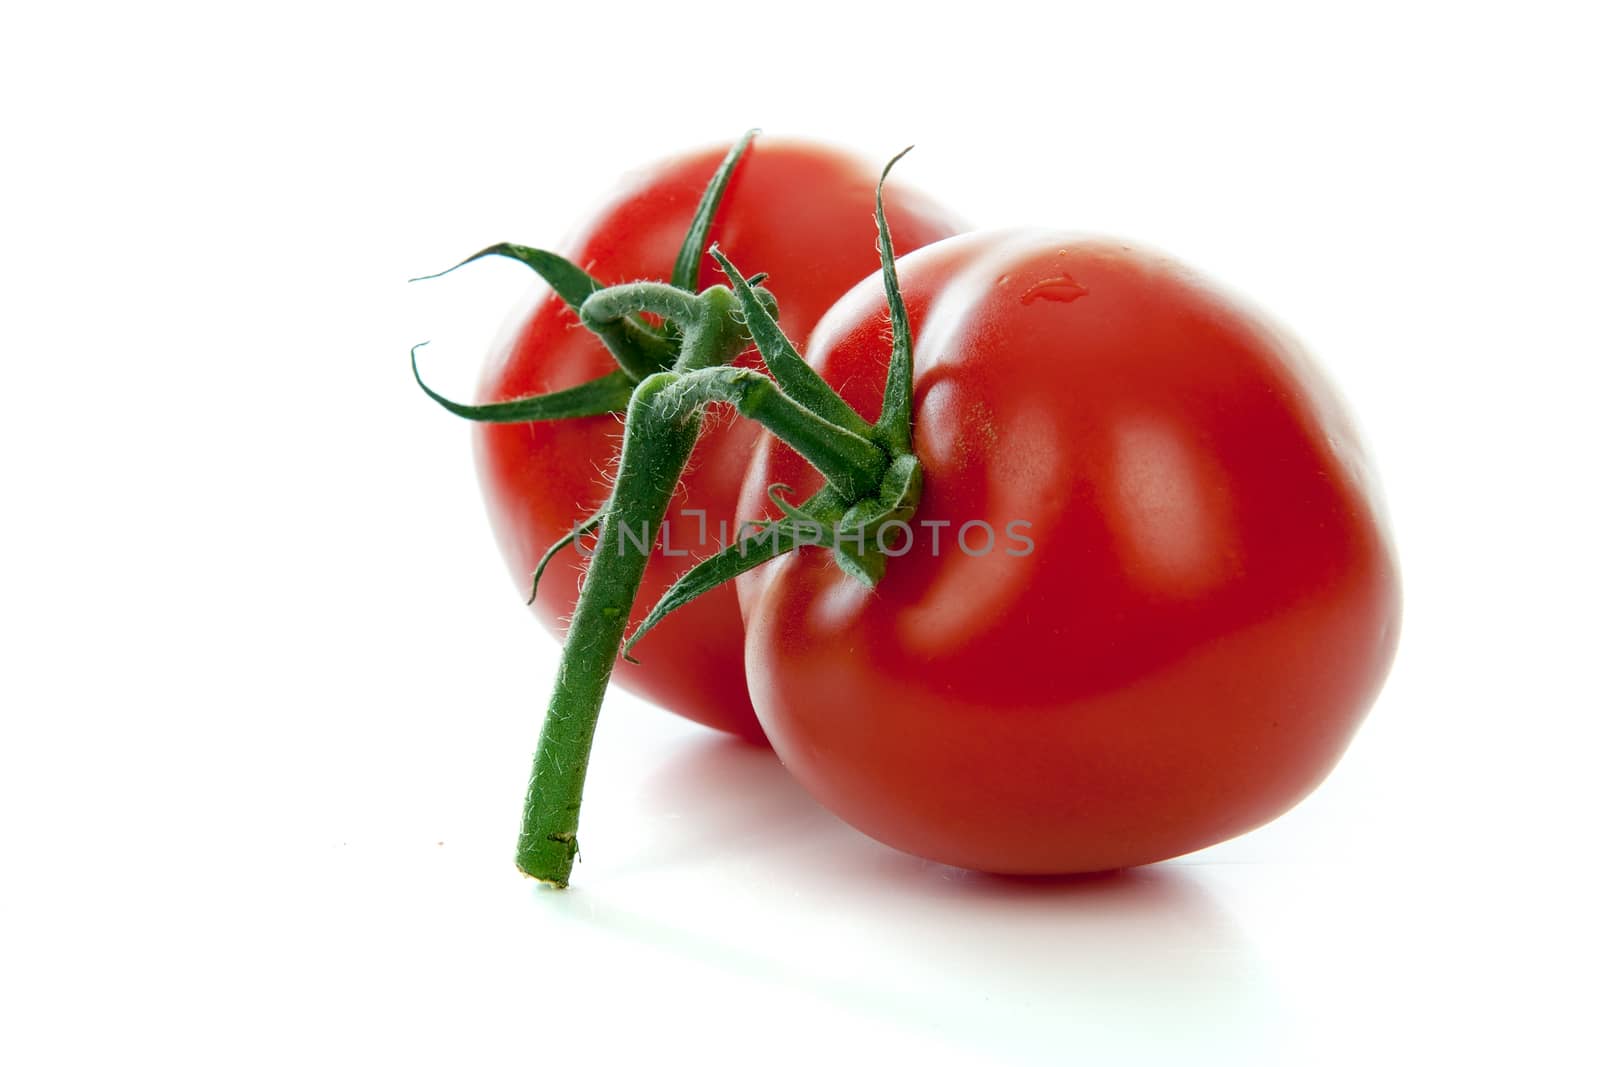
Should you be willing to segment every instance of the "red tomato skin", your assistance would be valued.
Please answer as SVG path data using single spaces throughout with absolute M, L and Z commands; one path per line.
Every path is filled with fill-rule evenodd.
M 780 322 L 793 339 L 803 339 L 834 300 L 877 265 L 872 217 L 876 169 L 840 152 L 810 144 L 757 138 L 731 179 L 710 235 L 744 273 L 771 272 L 768 286 L 780 300 Z M 541 554 L 606 500 L 622 431 L 620 415 L 519 425 L 475 424 L 475 456 L 493 530 L 516 585 L 524 594 Z M 637 652 L 638 665 L 619 661 L 615 679 L 626 688 L 698 722 L 758 741 L 763 738 L 749 703 L 742 664 L 743 634 L 735 594 L 725 588 L 700 599 L 662 625 Z M 724 145 L 672 159 L 632 174 L 559 251 L 604 283 L 668 278 L 698 201 L 726 150 Z M 636 624 L 679 575 L 719 546 L 719 523 L 733 523 L 736 498 L 760 427 L 713 412 L 668 518 L 673 557 L 658 547 L 648 566 L 633 618 Z M 485 365 L 478 392 L 479 404 L 571 387 L 616 369 L 610 355 L 550 290 L 541 284 Z M 950 215 L 915 193 L 891 189 L 887 205 L 895 231 L 914 247 L 945 237 L 963 228 Z M 541 582 L 535 613 L 550 631 L 562 636 L 576 601 L 583 563 L 571 550 L 552 561 Z M 724 280 L 707 259 L 701 286 Z M 702 540 L 699 510 L 705 513 L 706 535 Z
M 926 489 L 914 522 L 948 521 L 937 557 L 923 528 L 873 592 L 843 575 L 823 549 L 802 549 L 743 577 L 739 591 L 747 622 L 746 664 L 757 715 L 783 763 L 820 802 L 869 835 L 907 852 L 960 867 L 1009 874 L 1070 874 L 1124 868 L 1188 853 L 1259 826 L 1295 805 L 1331 771 L 1378 692 L 1395 652 L 1400 610 L 1398 575 L 1377 485 L 1341 401 L 1294 340 L 1260 314 L 1172 259 L 1115 241 L 1030 231 L 962 235 L 905 257 L 898 265 L 915 335 L 914 446 L 925 467 Z M 877 415 L 888 351 L 882 286 L 869 279 L 844 298 L 815 331 L 807 357 L 866 417 Z M 753 459 L 740 509 L 760 516 L 768 484 L 788 483 L 800 500 L 821 482 L 787 446 L 771 441 Z M 997 550 L 986 556 L 947 551 L 960 525 L 981 518 L 997 530 Z M 1010 521 L 1030 520 L 1031 555 L 1005 555 Z

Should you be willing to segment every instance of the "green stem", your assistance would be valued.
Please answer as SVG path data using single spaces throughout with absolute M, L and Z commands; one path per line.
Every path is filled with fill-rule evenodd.
M 617 478 L 601 519 L 599 536 L 575 608 L 534 759 L 516 857 L 517 867 L 529 876 L 557 887 L 566 886 L 577 852 L 577 828 L 583 788 L 598 715 L 644 573 L 668 507 L 697 440 L 701 423 L 700 406 L 687 403 L 674 387 L 737 353 L 749 342 L 730 291 L 716 286 L 697 297 L 658 283 L 641 282 L 600 291 L 586 300 L 579 311 L 585 322 L 603 325 L 642 311 L 660 315 L 681 329 L 682 343 L 675 370 L 649 376 L 636 387 L 629 403 Z
M 619 472 L 565 643 L 556 682 L 537 747 L 516 856 L 517 867 L 527 875 L 560 888 L 567 884 L 577 851 L 577 830 L 582 793 L 597 719 L 646 566 L 664 516 L 699 434 L 700 418 L 696 409 L 681 417 L 677 405 L 661 403 L 662 394 L 677 377 L 668 372 L 645 379 L 636 390 L 629 407 Z
M 673 370 L 685 371 L 726 364 L 751 343 L 746 327 L 739 320 L 740 303 L 726 286 L 713 286 L 696 295 L 664 283 L 641 281 L 614 286 L 595 293 L 580 306 L 580 319 L 592 330 L 602 330 L 639 313 L 652 313 L 678 326 L 685 336 Z M 757 289 L 753 295 L 768 315 L 777 315 L 776 298 L 766 289 Z M 692 344 L 689 334 L 696 334 Z
M 687 326 L 702 317 L 698 295 L 663 282 L 637 281 L 598 290 L 580 305 L 580 316 L 587 327 L 594 331 L 601 331 L 633 314 L 648 312 Z

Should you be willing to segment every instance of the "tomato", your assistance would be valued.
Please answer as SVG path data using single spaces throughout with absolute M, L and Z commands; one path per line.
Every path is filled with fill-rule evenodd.
M 816 145 L 757 139 L 737 166 L 709 236 L 739 264 L 772 275 L 766 286 L 779 298 L 781 321 L 792 338 L 803 339 L 826 309 L 851 285 L 878 266 L 870 229 L 877 172 L 852 158 Z M 542 553 L 605 502 L 621 431 L 620 417 L 599 416 L 555 422 L 475 425 L 475 451 L 491 522 L 514 581 L 524 593 Z M 734 593 L 725 588 L 707 596 L 662 626 L 640 665 L 618 662 L 617 682 L 698 722 L 756 739 L 761 736 L 747 697 L 742 666 L 743 633 Z M 661 163 L 632 175 L 560 251 L 607 285 L 642 279 L 667 280 L 701 195 L 726 150 L 720 146 Z M 721 523 L 732 525 L 740 485 L 760 428 L 744 420 L 720 418 L 706 428 L 668 519 L 669 540 L 651 558 L 636 611 L 636 618 L 697 558 L 716 551 Z M 542 287 L 484 368 L 479 404 L 567 388 L 616 370 L 610 355 L 554 293 Z M 887 208 L 901 247 L 917 247 L 959 231 L 961 225 L 927 199 L 897 190 Z M 582 560 L 571 552 L 553 562 L 542 578 L 534 610 L 547 627 L 561 635 L 576 600 Z M 717 280 L 709 269 L 702 273 L 702 285 Z
M 1396 649 L 1400 600 L 1396 565 L 1373 472 L 1339 399 L 1288 333 L 1186 267 L 1152 251 L 1068 234 L 1014 232 L 963 235 L 905 256 L 898 266 L 915 338 L 914 447 L 925 469 L 921 504 L 874 590 L 844 575 L 825 548 L 802 548 L 740 578 L 749 687 L 759 721 L 784 764 L 820 802 L 869 835 L 907 852 L 967 868 L 1023 875 L 1116 869 L 1180 855 L 1255 828 L 1296 804 L 1332 769 L 1376 695 Z M 889 348 L 882 283 L 872 277 L 847 294 L 814 331 L 806 358 L 866 418 L 878 414 Z M 768 485 L 786 483 L 799 501 L 821 481 L 787 446 L 770 438 L 752 461 L 740 512 L 761 516 Z

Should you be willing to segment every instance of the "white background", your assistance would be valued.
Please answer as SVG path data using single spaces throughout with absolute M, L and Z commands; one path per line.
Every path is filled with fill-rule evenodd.
M 828 4 L 723 6 L 523 4 L 28 5 L 6 14 L 0 40 L 4 141 L 0 299 L 4 347 L 4 733 L 0 749 L 0 1059 L 13 1063 L 806 1062 L 1055 1063 L 1578 1062 L 1593 1058 L 1596 714 L 1596 293 L 1595 38 L 1587 4 L 1005 4 Z M 464 425 L 431 406 L 408 379 L 405 351 L 426 338 L 434 381 L 458 395 L 527 277 L 495 262 L 423 286 L 404 283 L 497 239 L 554 244 L 621 172 L 668 152 L 734 136 L 748 126 L 846 144 L 876 161 L 915 141 L 899 172 L 983 225 L 1033 224 L 1115 232 L 1161 246 L 1252 295 L 1311 342 L 1356 407 L 1386 481 L 1406 576 L 1407 619 L 1391 683 L 1347 759 L 1319 794 L 1266 830 L 1164 866 L 1069 887 L 1001 883 L 919 863 L 864 840 L 812 805 L 771 759 L 615 694 L 603 719 L 576 883 L 567 894 L 535 890 L 509 864 L 522 786 L 556 652 L 504 576 L 479 505 Z

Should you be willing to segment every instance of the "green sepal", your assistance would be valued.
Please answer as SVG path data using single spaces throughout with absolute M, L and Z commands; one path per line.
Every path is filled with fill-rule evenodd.
M 746 132 L 725 156 L 703 194 L 675 262 L 671 279 L 672 285 L 693 293 L 700 292 L 700 273 L 710 229 L 719 206 L 738 162 L 759 130 L 753 129 Z
M 709 402 L 730 403 L 743 415 L 762 424 L 784 440 L 844 494 L 852 498 L 880 486 L 886 461 L 881 449 L 871 441 L 831 423 L 781 390 L 770 378 L 756 370 L 734 366 L 703 367 L 678 376 L 664 391 L 678 410 L 698 410 Z
M 788 396 L 822 418 L 861 437 L 873 437 L 873 427 L 842 399 L 799 354 L 757 296 L 750 284 L 719 249 L 713 245 L 709 253 L 723 269 L 738 300 L 750 335 L 773 377 Z
M 482 249 L 443 271 L 410 279 L 416 281 L 437 279 L 478 260 L 494 256 L 512 259 L 529 267 L 545 280 L 563 301 L 575 309 L 593 292 L 604 286 L 585 271 L 557 253 L 509 242 L 502 242 Z
M 886 378 L 883 406 L 876 426 L 878 436 L 893 455 L 908 452 L 911 444 L 911 412 L 913 377 L 912 339 L 906 309 L 898 282 L 891 235 L 886 219 L 883 201 L 883 187 L 893 166 L 912 149 L 907 147 L 889 161 L 882 172 L 876 191 L 875 215 L 881 270 L 892 326 L 892 350 Z
M 775 495 L 788 489 L 784 486 L 769 487 L 769 495 L 785 513 L 786 519 L 765 524 L 760 534 L 740 540 L 698 563 L 671 586 L 627 640 L 622 649 L 623 659 L 637 663 L 630 653 L 633 647 L 670 614 L 713 589 L 764 563 L 804 545 L 818 544 L 817 539 L 793 521 L 798 516 L 826 535 L 832 520 L 839 515 L 841 503 L 837 491 L 827 485 L 797 508 Z
M 566 305 L 576 312 L 588 297 L 606 286 L 582 269 L 558 254 L 533 247 L 504 242 L 484 249 L 442 272 L 411 279 L 417 281 L 438 278 L 472 262 L 493 256 L 511 259 L 527 266 L 540 276 Z M 636 381 L 670 365 L 675 357 L 675 344 L 641 319 L 631 318 L 591 328 L 630 378 Z
M 838 504 L 839 496 L 836 490 L 827 500 L 814 504 L 820 494 L 798 506 L 789 503 L 783 495 L 793 491 L 792 487 L 780 483 L 768 486 L 767 497 L 783 513 L 784 520 L 776 520 L 776 524 L 787 525 L 793 529 L 797 537 L 802 536 L 805 529 L 813 527 L 818 531 L 803 543 L 832 546 L 831 522 L 824 523 L 823 519 L 836 520 L 841 510 Z
M 670 614 L 713 589 L 797 546 L 776 536 L 764 536 L 746 539 L 724 549 L 702 561 L 680 578 L 662 597 L 623 645 L 621 657 L 631 663 L 638 663 L 631 653 L 634 645 Z M 778 528 L 776 523 L 767 530 Z
M 625 411 L 636 383 L 623 371 L 619 370 L 569 389 L 482 405 L 468 405 L 453 401 L 436 392 L 422 380 L 417 364 L 416 353 L 427 341 L 411 348 L 411 362 L 414 378 L 426 395 L 450 412 L 472 421 L 494 423 L 521 423 L 576 418 Z
M 895 459 L 882 481 L 879 496 L 856 503 L 845 512 L 839 523 L 840 532 L 833 538 L 832 547 L 836 564 L 848 574 L 869 588 L 875 587 L 885 574 L 887 557 L 878 547 L 877 538 L 884 523 L 897 519 L 904 521 L 912 515 L 920 498 L 922 479 L 920 463 L 914 455 L 905 453 Z
M 761 533 L 741 540 L 697 564 L 674 583 L 625 642 L 622 657 L 635 663 L 630 650 L 667 616 L 705 593 L 772 559 L 805 545 L 830 548 L 839 567 L 871 589 L 881 580 L 886 567 L 884 555 L 875 548 L 879 524 L 892 519 L 906 520 L 915 510 L 922 487 L 921 466 L 914 454 L 897 457 L 883 478 L 880 494 L 847 508 L 837 489 L 828 484 L 798 507 L 782 497 L 790 488 L 781 484 L 768 487 L 768 497 L 785 517 L 767 524 Z M 857 528 L 864 551 L 855 549 Z
M 920 501 L 923 484 L 922 466 L 915 454 L 907 452 L 899 455 L 892 461 L 881 485 L 878 501 L 883 511 L 874 521 L 881 522 L 890 519 L 910 519 Z
M 871 546 L 872 534 L 861 527 L 859 545 L 853 536 L 839 538 L 832 549 L 834 563 L 847 575 L 870 589 L 875 587 L 885 573 L 886 563 L 883 554 L 876 552 Z

